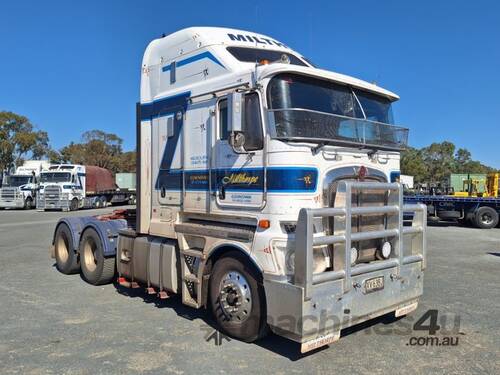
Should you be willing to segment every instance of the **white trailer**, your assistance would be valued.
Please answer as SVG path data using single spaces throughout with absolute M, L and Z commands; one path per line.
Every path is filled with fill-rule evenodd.
M 92 285 L 113 281 L 116 264 L 120 285 L 140 287 L 163 298 L 178 292 L 187 306 L 211 309 L 220 328 L 233 337 L 250 342 L 264 335 L 268 329 L 300 343 L 304 352 L 337 340 L 342 329 L 390 312 L 399 317 L 414 310 L 422 293 L 425 264 L 425 205 L 403 206 L 402 186 L 394 181 L 399 174 L 400 149 L 406 145 L 408 130 L 393 124 L 391 105 L 399 97 L 391 92 L 361 80 L 316 68 L 297 52 L 271 37 L 241 30 L 197 27 L 189 28 L 151 42 L 144 55 L 141 77 L 141 100 L 137 107 L 138 197 L 136 217 L 130 212 L 121 219 L 67 218 L 60 221 L 55 231 L 52 251 L 59 269 L 64 273 L 80 272 Z M 403 210 L 414 212 L 412 227 L 403 227 Z
M 38 180 L 40 173 L 50 165 L 48 161 L 40 160 L 26 160 L 22 166 L 18 167 L 13 175 L 8 175 L 3 179 L 0 191 L 0 209 L 9 208 L 15 208 L 30 209 L 35 207 L 37 190 L 38 190 Z

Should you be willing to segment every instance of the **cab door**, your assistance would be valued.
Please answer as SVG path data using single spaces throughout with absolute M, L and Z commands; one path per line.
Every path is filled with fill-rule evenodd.
M 230 135 L 228 113 L 228 97 L 222 97 L 217 103 L 216 113 L 217 125 L 215 130 L 216 134 L 212 163 L 211 176 L 210 176 L 212 191 L 215 197 L 213 207 L 213 211 L 235 208 L 262 208 L 264 201 L 264 172 L 263 153 L 264 140 L 263 121 L 260 94 L 256 92 L 249 92 L 244 95 L 243 106 L 244 110 L 242 125 L 245 138 L 244 152 L 236 152 L 229 142 Z
M 181 201 L 182 177 L 181 161 L 179 149 L 182 143 L 179 138 L 181 138 L 180 129 L 176 129 L 174 114 L 168 114 L 153 119 L 152 122 L 152 177 L 151 181 L 152 201 L 152 208 L 164 205 L 180 205 Z

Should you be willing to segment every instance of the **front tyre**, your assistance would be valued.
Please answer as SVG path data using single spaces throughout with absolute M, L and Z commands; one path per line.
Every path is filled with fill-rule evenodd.
M 89 284 L 98 285 L 110 283 L 112 281 L 115 274 L 115 257 L 105 257 L 104 254 L 103 245 L 100 237 L 94 229 L 90 228 L 84 231 L 84 233 L 81 238 L 79 250 L 80 254 L 82 276 Z
M 77 198 L 73 198 L 70 204 L 70 211 L 77 211 L 79 207 L 79 202 Z
M 34 208 L 33 201 L 34 200 L 30 197 L 27 197 L 25 200 L 23 209 L 24 208 L 26 210 L 30 210 Z
M 233 337 L 246 342 L 252 342 L 265 335 L 267 330 L 266 317 L 266 306 L 264 289 L 258 273 L 243 257 L 236 253 L 231 253 L 216 262 L 211 275 L 209 284 L 210 294 L 210 306 L 214 317 L 222 331 Z
M 60 224 L 57 229 L 55 234 L 54 241 L 54 245 L 56 264 L 57 268 L 61 273 L 68 274 L 73 274 L 79 272 L 80 268 L 78 256 L 73 246 L 72 236 L 70 230 L 66 224 Z

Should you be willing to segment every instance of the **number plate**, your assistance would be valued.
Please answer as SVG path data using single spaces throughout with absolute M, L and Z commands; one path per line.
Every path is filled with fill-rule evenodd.
M 371 279 L 366 280 L 364 284 L 365 293 L 369 293 L 384 289 L 384 278 L 385 277 L 381 276 L 380 277 L 376 277 Z

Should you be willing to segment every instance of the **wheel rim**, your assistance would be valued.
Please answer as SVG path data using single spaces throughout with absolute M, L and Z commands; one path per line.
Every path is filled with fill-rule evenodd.
M 493 223 L 493 218 L 491 214 L 487 212 L 481 215 L 481 222 L 486 225 L 489 225 Z
M 87 239 L 87 240 L 84 245 L 84 257 L 83 255 L 85 267 L 91 272 L 93 272 L 97 267 L 97 260 L 95 256 L 97 248 L 95 242 L 91 239 Z
M 242 322 L 246 320 L 250 315 L 252 304 L 251 293 L 249 284 L 245 277 L 240 272 L 232 271 L 225 274 L 221 281 L 219 289 L 219 299 L 221 308 L 227 320 Z
M 66 236 L 62 233 L 58 238 L 56 245 L 56 251 L 60 260 L 63 262 L 65 262 L 68 260 L 69 256 L 68 244 Z

